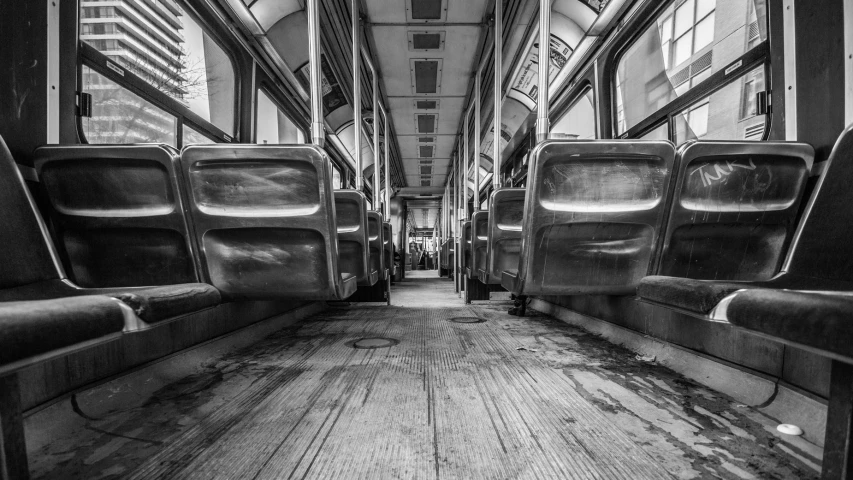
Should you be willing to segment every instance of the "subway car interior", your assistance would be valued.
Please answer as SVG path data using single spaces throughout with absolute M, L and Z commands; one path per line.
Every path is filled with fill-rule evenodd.
M 853 0 L 0 0 L 0 318 L 0 479 L 528 479 L 853 479 L 853 246 L 853 70 Z

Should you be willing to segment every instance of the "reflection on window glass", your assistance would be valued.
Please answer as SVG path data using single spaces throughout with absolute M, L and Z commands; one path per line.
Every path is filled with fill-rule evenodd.
M 209 138 L 200 132 L 185 124 L 184 123 L 182 131 L 182 140 L 183 146 L 186 146 L 194 144 L 212 144 L 217 142 Z
M 83 131 L 89 144 L 163 143 L 176 147 L 177 119 L 173 116 L 143 99 L 87 66 L 83 66 L 82 79 L 83 89 L 92 95 L 92 118 L 82 118 Z
M 299 144 L 304 143 L 304 134 L 275 104 L 263 90 L 258 90 L 257 100 L 256 135 L 256 143 L 261 144 Z
M 595 139 L 595 115 L 593 95 L 593 91 L 590 89 L 584 94 L 572 105 L 568 111 L 552 128 L 552 138 L 591 139 Z
M 338 189 L 343 188 L 340 170 L 337 167 L 333 167 L 333 187 L 334 189 Z
M 614 82 L 616 86 L 617 131 L 622 134 L 700 83 L 766 39 L 766 0 L 680 0 L 669 5 L 653 24 L 635 41 L 619 61 Z
M 643 135 L 638 138 L 648 140 L 669 140 L 668 127 L 668 123 L 664 123 Z
M 677 144 L 696 139 L 719 140 L 732 140 L 737 139 L 760 140 L 763 135 L 766 115 L 755 116 L 755 101 L 754 94 L 748 99 L 751 85 L 763 85 L 764 74 L 763 67 L 759 67 L 705 98 L 698 101 L 674 117 Z M 743 112 L 749 109 L 751 104 L 752 114 L 744 117 Z
M 195 113 L 229 134 L 234 134 L 235 75 L 232 64 L 223 50 L 213 40 L 174 0 L 146 1 L 87 0 L 81 3 L 80 22 L 80 39 L 105 55 L 114 63 L 136 74 L 156 88 L 181 102 Z

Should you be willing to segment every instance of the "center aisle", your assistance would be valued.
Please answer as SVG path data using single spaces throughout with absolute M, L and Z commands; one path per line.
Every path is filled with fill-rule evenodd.
M 142 406 L 88 421 L 87 429 L 74 439 L 77 449 L 69 453 L 60 442 L 34 454 L 39 477 L 52 478 L 297 478 L 336 479 L 579 478 L 611 479 L 712 478 L 817 478 L 816 448 L 799 439 L 781 439 L 774 433 L 775 421 L 656 365 L 637 361 L 632 353 L 546 316 L 510 317 L 504 304 L 465 306 L 454 291 L 452 282 L 431 272 L 409 272 L 407 280 L 394 286 L 392 306 L 357 305 L 331 308 L 299 325 L 212 362 L 206 371 L 160 390 Z M 390 347 L 374 349 L 353 348 L 353 342 L 363 338 L 387 338 L 400 342 Z M 484 323 L 455 323 L 456 317 L 479 317 Z

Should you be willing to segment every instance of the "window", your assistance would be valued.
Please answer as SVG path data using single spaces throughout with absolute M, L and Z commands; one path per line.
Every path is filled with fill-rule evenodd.
M 595 125 L 595 114 L 593 94 L 592 89 L 588 89 L 569 109 L 565 115 L 552 127 L 552 138 L 592 139 L 596 138 Z
M 618 135 L 623 134 L 695 87 L 715 73 L 740 57 L 766 39 L 765 0 L 727 0 L 718 4 L 717 0 L 681 0 L 671 4 L 634 42 L 625 52 L 619 60 L 614 81 L 616 90 L 616 124 Z M 727 19 L 716 23 L 717 17 Z
M 333 188 L 335 189 L 339 189 L 343 188 L 342 181 L 341 173 L 339 169 L 335 166 L 333 166 Z
M 92 95 L 92 118 L 82 118 L 83 128 L 87 141 L 92 144 L 160 143 L 176 146 L 177 118 L 95 71 L 84 65 L 82 75 L 83 89 Z
M 755 71 L 744 77 L 743 81 L 744 85 L 742 89 L 742 94 L 740 106 L 740 114 L 739 118 L 742 120 L 756 116 L 757 112 L 756 94 L 764 90 L 764 71 Z
M 212 144 L 216 142 L 188 125 L 184 124 L 182 131 L 182 142 L 183 146 L 186 146 L 194 144 Z
M 668 123 L 663 123 L 639 137 L 640 139 L 651 140 L 669 140 Z
M 261 144 L 289 144 L 304 143 L 304 134 L 275 104 L 269 96 L 262 90 L 258 90 L 257 95 L 256 138 L 256 143 Z
M 765 116 L 750 115 L 747 119 L 742 118 L 743 104 L 738 101 L 747 96 L 748 86 L 750 82 L 754 84 L 763 84 L 763 78 L 764 74 L 762 66 L 750 72 L 707 97 L 700 100 L 678 114 L 674 116 L 676 137 L 675 142 L 679 145 L 687 141 L 697 139 L 716 140 L 735 139 L 760 140 L 766 120 Z M 752 103 L 754 110 L 754 94 Z
M 112 62 L 138 76 L 159 91 L 177 100 L 195 114 L 228 134 L 233 134 L 235 129 L 235 112 L 236 84 L 234 68 L 226 53 L 191 16 L 185 14 L 176 2 L 136 2 L 100 0 L 88 0 L 81 3 L 80 26 L 80 39 L 103 54 Z M 109 2 L 109 7 L 97 6 Z

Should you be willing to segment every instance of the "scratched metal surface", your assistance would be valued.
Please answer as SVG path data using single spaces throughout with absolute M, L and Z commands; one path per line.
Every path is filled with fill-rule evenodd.
M 195 145 L 185 148 L 181 155 L 182 174 L 188 183 L 188 208 L 201 254 L 206 280 L 219 289 L 226 298 L 266 298 L 341 299 L 351 294 L 354 286 L 343 282 L 337 262 L 338 248 L 329 158 L 320 149 L 307 145 L 291 146 L 211 145 Z
M 472 216 L 472 247 L 472 279 L 481 278 L 480 271 L 486 272 L 488 267 L 488 239 L 489 214 L 488 210 L 482 210 L 475 212 Z
M 392 227 L 390 222 L 383 222 L 383 233 L 382 237 L 383 247 L 383 256 L 385 271 L 390 275 L 394 274 L 393 248 L 393 234 Z M 383 279 L 387 279 L 384 276 Z
M 165 145 L 134 145 L 112 146 L 85 145 L 81 146 L 49 146 L 38 149 L 35 165 L 50 202 L 49 212 L 59 240 L 57 247 L 65 252 L 66 269 L 72 280 L 84 287 L 109 287 L 172 284 L 198 281 L 197 258 L 184 213 L 177 153 Z
M 679 150 L 677 161 L 679 170 L 673 194 L 672 205 L 660 255 L 658 274 L 703 279 L 732 280 L 767 280 L 778 272 L 788 243 L 796 226 L 798 208 L 803 194 L 813 159 L 813 150 L 809 145 L 788 142 L 695 142 Z
M 371 284 L 375 284 L 382 275 L 385 268 L 384 249 L 382 234 L 382 218 L 381 214 L 375 211 L 368 211 L 367 217 L 368 225 L 369 255 L 370 274 L 375 279 Z
M 488 266 L 489 278 L 484 283 L 499 284 L 503 270 L 517 270 L 519 258 L 522 232 L 521 228 L 524 212 L 525 196 L 526 192 L 524 188 L 505 188 L 494 192 L 489 203 L 489 227 Z
M 536 312 L 524 318 L 508 316 L 503 305 L 466 307 L 453 292 L 453 283 L 431 272 L 413 271 L 394 288 L 392 307 L 356 307 L 331 309 L 289 329 L 282 330 L 254 345 L 213 358 L 193 373 L 171 379 L 156 390 L 118 382 L 115 388 L 78 396 L 77 413 L 67 410 L 68 419 L 57 423 L 37 422 L 52 430 L 52 442 L 29 452 L 34 478 L 227 479 L 245 478 L 368 479 L 515 478 L 592 479 L 817 479 L 820 450 L 798 437 L 785 437 L 774 431 L 778 421 L 649 361 L 637 360 L 634 353 Z M 392 337 L 401 343 L 388 349 L 353 350 L 346 344 L 361 337 Z M 488 320 L 482 324 L 457 324 L 449 318 L 474 315 Z
M 675 157 L 674 145 L 665 141 L 550 141 L 542 143 L 532 154 L 529 192 L 526 198 L 517 291 L 532 295 L 613 294 L 633 294 L 640 280 L 651 271 L 658 240 L 662 232 Z
M 472 221 L 464 221 L 462 228 L 462 239 L 463 261 L 462 267 L 464 273 L 469 269 L 473 269 L 472 244 Z
M 355 190 L 338 190 L 334 192 L 338 240 L 338 262 L 340 271 L 354 275 L 359 283 L 368 279 L 369 249 L 366 198 L 364 194 Z

